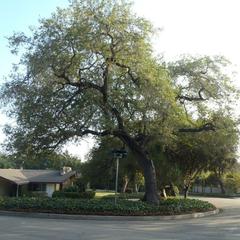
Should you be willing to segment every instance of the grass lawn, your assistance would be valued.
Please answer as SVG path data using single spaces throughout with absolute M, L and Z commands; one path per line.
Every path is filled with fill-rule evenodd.
M 95 198 L 101 198 L 107 196 L 114 196 L 115 194 L 115 192 L 111 191 L 102 191 L 96 190 Z

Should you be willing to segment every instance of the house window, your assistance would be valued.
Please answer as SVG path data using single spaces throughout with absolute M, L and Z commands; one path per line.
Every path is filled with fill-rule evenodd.
M 29 186 L 29 191 L 34 191 L 45 192 L 46 190 L 46 183 L 30 183 Z

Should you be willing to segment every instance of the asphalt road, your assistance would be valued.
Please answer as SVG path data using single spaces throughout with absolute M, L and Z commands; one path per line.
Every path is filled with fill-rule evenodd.
M 196 219 L 180 220 L 136 222 L 116 221 L 102 221 L 70 220 L 64 220 L 42 219 L 31 218 L 11 217 L 0 216 L 0 240 L 86 240 L 144 240 L 173 240 L 177 239 L 184 240 L 209 240 L 207 239 L 216 240 L 240 240 L 240 199 L 203 198 L 213 203 L 219 208 L 223 208 L 223 212 L 214 216 Z

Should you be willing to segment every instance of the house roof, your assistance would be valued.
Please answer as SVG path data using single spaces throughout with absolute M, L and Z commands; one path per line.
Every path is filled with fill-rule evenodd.
M 60 171 L 54 170 L 35 170 L 15 169 L 0 169 L 0 177 L 1 177 L 17 184 L 20 185 L 26 184 L 31 182 L 36 183 L 62 183 L 66 181 L 71 177 L 75 175 L 76 173 L 75 171 L 71 171 L 63 175 L 60 174 Z

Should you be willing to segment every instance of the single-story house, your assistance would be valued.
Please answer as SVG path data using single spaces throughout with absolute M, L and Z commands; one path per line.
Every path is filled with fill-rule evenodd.
M 54 191 L 57 191 L 72 185 L 74 180 L 76 176 L 76 172 L 71 170 L 73 169 L 68 167 L 64 167 L 61 171 L 53 170 L 37 170 L 15 169 L 0 169 L 0 196 L 17 196 L 24 195 L 30 192 L 33 192 L 45 195 L 51 197 Z

